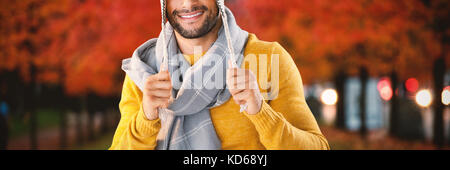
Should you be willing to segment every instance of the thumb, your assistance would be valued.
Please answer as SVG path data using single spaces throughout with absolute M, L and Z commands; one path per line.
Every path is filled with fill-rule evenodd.
M 168 71 L 167 67 L 167 63 L 166 65 L 164 61 L 163 61 L 160 66 L 160 72 L 167 71 Z
M 234 68 L 233 63 L 232 65 L 232 60 L 230 59 L 228 59 L 228 69 L 233 68 Z

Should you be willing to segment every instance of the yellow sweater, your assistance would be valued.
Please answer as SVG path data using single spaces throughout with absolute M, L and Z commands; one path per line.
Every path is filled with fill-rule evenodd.
M 250 149 L 254 150 L 265 149 L 330 149 L 327 141 L 321 132 L 305 100 L 300 73 L 290 55 L 284 49 L 281 45 L 275 42 L 267 42 L 259 40 L 254 34 L 250 34 L 244 53 L 244 62 L 259 62 L 259 58 L 260 54 L 266 54 L 268 58 L 268 63 L 270 67 L 270 58 L 272 54 L 279 54 L 279 87 L 273 87 L 279 90 L 278 96 L 274 99 L 269 101 L 265 100 L 262 105 L 261 111 L 255 115 L 251 115 L 239 112 L 239 105 L 235 103 L 232 98 L 222 105 L 214 108 L 210 110 L 212 120 L 218 136 L 222 143 L 222 149 Z M 150 120 L 146 119 L 142 109 L 142 93 L 129 77 L 125 76 L 122 93 L 122 97 L 119 106 L 121 114 L 121 119 L 114 136 L 111 149 L 154 149 L 156 146 L 156 138 L 161 126 L 161 119 Z M 259 78 L 270 79 L 270 69 L 268 69 L 267 77 L 260 77 L 257 68 L 249 68 L 249 64 L 243 64 L 243 67 L 251 70 Z M 197 60 L 195 59 L 186 58 L 191 64 Z M 260 88 L 262 93 L 267 91 Z M 247 54 L 257 54 L 252 56 Z

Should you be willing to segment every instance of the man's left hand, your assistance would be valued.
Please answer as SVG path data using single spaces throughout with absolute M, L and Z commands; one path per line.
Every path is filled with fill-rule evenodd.
M 230 92 L 234 99 L 236 103 L 240 105 L 247 104 L 246 112 L 251 115 L 257 114 L 260 111 L 263 99 L 263 98 L 259 90 L 256 76 L 249 70 L 245 69 L 237 68 L 228 68 L 227 73 L 226 82 Z M 228 61 L 229 65 L 231 64 L 231 61 Z

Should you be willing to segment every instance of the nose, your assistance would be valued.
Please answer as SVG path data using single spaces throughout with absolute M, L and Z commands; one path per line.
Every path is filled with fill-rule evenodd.
M 182 0 L 182 4 L 181 9 L 192 9 L 192 7 L 199 3 L 199 0 Z

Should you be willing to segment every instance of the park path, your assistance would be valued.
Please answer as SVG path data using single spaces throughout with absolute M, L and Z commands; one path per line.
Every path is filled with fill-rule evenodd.
M 358 150 L 362 149 L 377 150 L 429 150 L 438 149 L 429 141 L 410 141 L 389 137 L 385 130 L 380 130 L 370 131 L 366 139 L 361 138 L 358 132 L 354 132 L 337 129 L 331 126 L 320 126 L 321 130 L 327 139 L 332 150 Z M 40 130 L 38 134 L 38 150 L 77 149 L 92 143 L 96 143 L 96 140 L 91 141 L 87 141 L 86 125 L 82 123 L 83 139 L 83 144 L 79 146 L 76 142 L 75 113 L 68 114 L 67 148 L 60 148 L 60 141 L 59 130 L 57 127 L 48 129 Z M 9 143 L 8 149 L 19 150 L 26 150 L 31 149 L 30 144 L 29 135 L 23 135 L 10 140 Z M 94 116 L 94 133 L 99 134 L 101 118 L 99 113 Z M 100 139 L 103 145 L 110 145 L 109 140 Z M 443 149 L 450 150 L 450 145 Z M 81 119 L 85 122 L 86 116 Z M 107 148 L 106 146 L 101 148 Z
M 88 141 L 87 130 L 86 126 L 87 114 L 82 114 L 81 118 L 82 136 L 82 144 L 77 143 L 76 130 L 76 113 L 71 112 L 67 114 L 67 129 L 66 148 L 61 148 L 60 143 L 60 131 L 59 127 L 48 128 L 44 129 L 38 129 L 37 140 L 38 145 L 37 150 L 49 150 L 70 149 L 75 147 L 79 147 L 83 145 L 89 144 L 91 142 L 95 142 L 95 137 L 93 141 Z M 31 149 L 30 135 L 27 133 L 17 137 L 11 138 L 8 142 L 7 150 L 27 150 Z M 101 114 L 95 114 L 93 118 L 94 122 L 93 131 L 97 137 L 100 132 L 101 118 L 102 120 Z M 114 124 L 114 122 L 110 122 L 108 123 Z M 114 119 L 109 119 L 112 121 Z
M 354 132 L 341 130 L 330 126 L 320 126 L 321 130 L 324 135 L 327 139 L 329 143 L 332 150 L 433 150 L 438 149 L 429 141 L 424 140 L 422 141 L 409 141 L 391 137 L 388 135 L 386 130 L 376 130 L 370 131 L 365 140 L 360 136 L 358 132 Z M 445 149 L 450 149 L 448 145 Z

